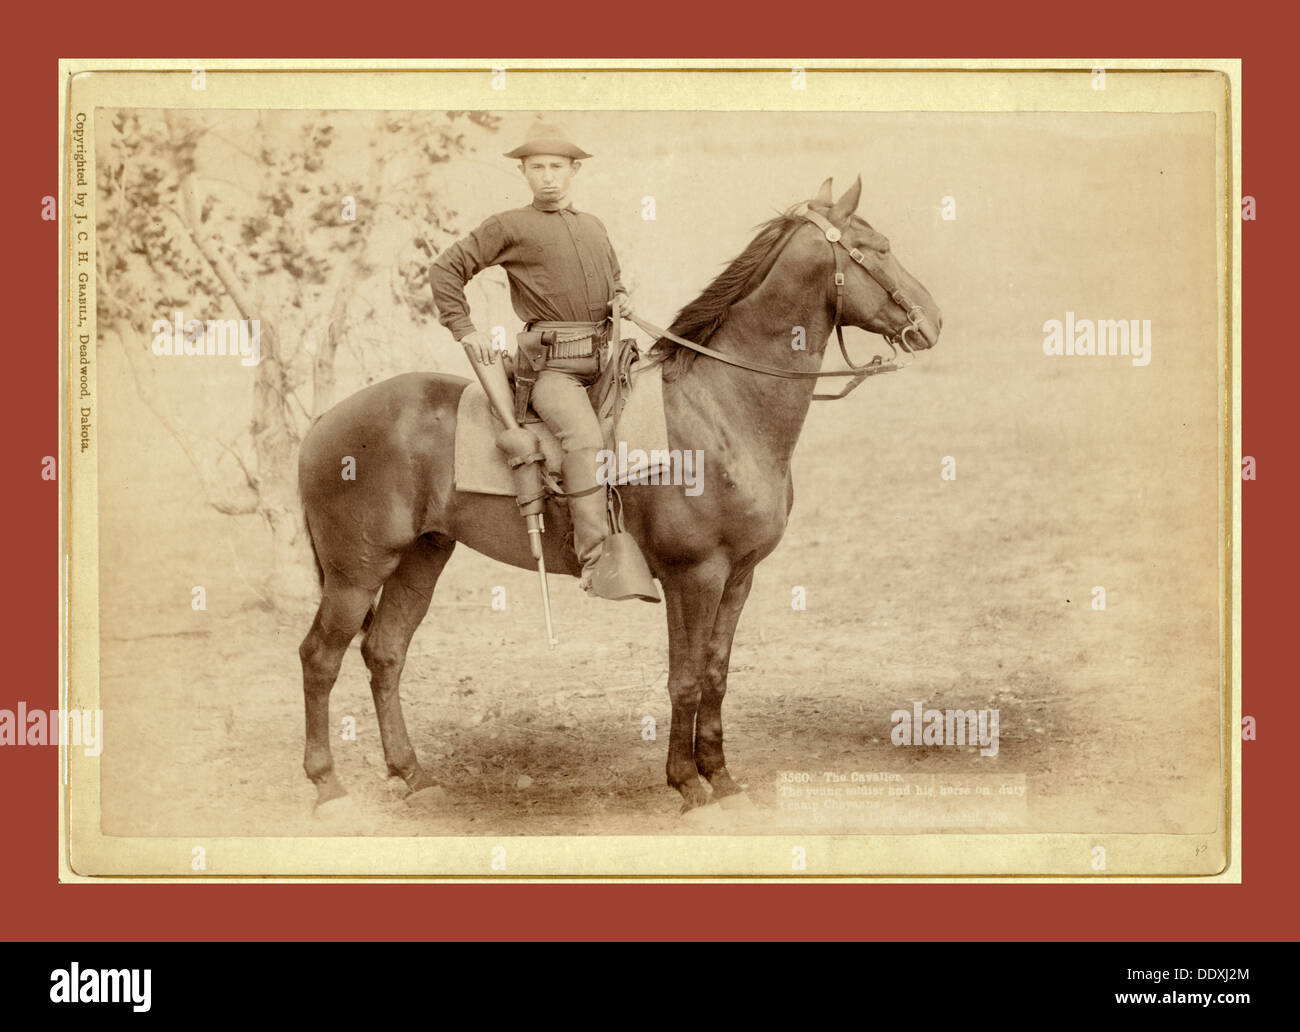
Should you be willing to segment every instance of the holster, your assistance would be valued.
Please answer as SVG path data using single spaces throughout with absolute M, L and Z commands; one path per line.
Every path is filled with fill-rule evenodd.
M 578 376 L 590 386 L 603 371 L 602 361 L 608 357 L 608 348 L 604 346 L 607 336 L 601 332 L 576 346 L 563 342 L 562 331 L 553 328 L 541 329 L 528 329 L 516 335 L 517 352 L 513 367 L 515 411 L 516 422 L 524 423 L 538 374 L 549 367 Z
M 548 345 L 545 339 L 545 331 L 524 331 L 517 335 L 517 353 L 514 372 L 515 396 L 515 416 L 518 423 L 524 423 L 538 374 L 547 367 Z

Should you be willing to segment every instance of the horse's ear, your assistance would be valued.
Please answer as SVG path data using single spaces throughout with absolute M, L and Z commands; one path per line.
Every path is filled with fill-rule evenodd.
M 828 177 L 822 184 L 814 200 L 830 206 L 833 202 L 832 189 L 832 178 Z
M 862 184 L 860 174 L 855 180 L 853 184 L 835 203 L 831 211 L 830 216 L 832 222 L 838 222 L 848 218 L 855 212 L 860 201 Z

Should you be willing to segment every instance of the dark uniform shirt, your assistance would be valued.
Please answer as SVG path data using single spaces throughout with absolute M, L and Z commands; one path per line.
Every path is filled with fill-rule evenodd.
M 619 265 L 601 220 L 569 207 L 549 211 L 530 205 L 491 216 L 467 236 L 441 253 L 430 269 L 429 277 L 440 320 L 459 341 L 474 329 L 464 291 L 465 284 L 484 268 L 499 265 L 506 269 L 514 311 L 523 322 L 542 321 L 597 322 L 605 318 L 612 295 L 623 290 Z

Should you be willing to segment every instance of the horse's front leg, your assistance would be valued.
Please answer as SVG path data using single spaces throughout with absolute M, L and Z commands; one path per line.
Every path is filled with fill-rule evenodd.
M 679 791 L 684 800 L 683 813 L 706 803 L 710 797 L 698 777 L 694 743 L 697 712 L 700 706 L 705 650 L 712 635 L 729 571 L 725 560 L 707 560 L 687 568 L 676 569 L 662 578 L 666 600 L 669 637 L 669 670 L 668 687 L 671 705 L 671 726 L 666 770 L 668 784 Z
M 700 699 L 695 727 L 694 761 L 698 770 L 711 784 L 714 796 L 720 799 L 740 793 L 741 789 L 727 771 L 723 749 L 722 704 L 726 690 L 732 642 L 738 621 L 752 584 L 753 567 L 741 574 L 734 574 L 725 587 L 718 608 L 712 632 L 705 644 L 700 682 Z

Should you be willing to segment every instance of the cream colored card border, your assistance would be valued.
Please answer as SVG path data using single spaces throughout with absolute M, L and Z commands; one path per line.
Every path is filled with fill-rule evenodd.
M 94 120 L 97 107 L 348 109 L 641 110 L 1215 112 L 1220 147 L 1216 167 L 1224 232 L 1219 239 L 1220 326 L 1223 347 L 1224 490 L 1221 500 L 1225 709 L 1224 835 L 1210 842 L 1192 835 L 936 835 L 322 838 L 117 838 L 99 832 L 99 760 L 60 746 L 59 877 L 64 882 L 382 879 L 505 881 L 538 879 L 629 880 L 1061 881 L 1233 883 L 1241 882 L 1240 519 L 1240 184 L 1241 64 L 1239 59 L 850 60 L 484 59 L 374 61 L 305 59 L 145 60 L 65 59 L 60 62 L 60 264 L 62 373 L 60 577 L 60 700 L 63 707 L 98 709 L 98 446 L 82 454 L 78 448 L 75 323 L 79 271 L 88 271 L 89 332 L 95 336 L 94 255 L 78 266 L 76 252 L 94 244 L 74 237 L 81 225 L 94 226 Z M 87 206 L 73 206 L 71 129 L 78 112 L 86 114 Z M 203 846 L 209 861 L 203 873 L 191 870 L 192 847 Z M 1090 870 L 1091 848 L 1106 847 L 1107 871 Z M 508 89 L 491 89 L 493 66 L 506 68 Z M 806 852 L 807 870 L 794 874 L 791 859 L 796 845 Z M 1087 85 L 1095 66 L 1107 70 L 1104 91 Z M 795 67 L 806 69 L 807 90 L 790 88 Z M 206 90 L 191 89 L 192 69 L 206 70 Z M 505 849 L 505 871 L 491 866 L 497 847 Z M 98 398 L 92 362 L 89 388 Z

